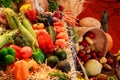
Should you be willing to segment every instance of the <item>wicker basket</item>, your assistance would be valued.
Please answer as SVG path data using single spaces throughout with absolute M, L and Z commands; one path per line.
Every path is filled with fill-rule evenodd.
M 63 6 L 64 6 L 64 10 L 68 10 L 74 12 L 71 14 L 75 17 L 76 17 L 81 13 L 83 9 L 83 5 L 85 1 L 86 0 L 57 0 L 58 4 L 59 4 Z
M 84 35 L 85 34 L 90 31 L 94 33 L 95 34 L 95 38 L 93 39 L 96 49 L 102 52 L 104 57 L 106 55 L 107 47 L 107 38 L 104 31 L 98 28 L 94 27 L 79 27 L 78 30 L 79 38 L 83 37 Z

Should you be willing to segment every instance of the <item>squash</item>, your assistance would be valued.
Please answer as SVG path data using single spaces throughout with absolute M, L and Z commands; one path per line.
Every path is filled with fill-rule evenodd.
M 92 59 L 90 60 L 89 61 L 85 63 L 85 67 L 88 72 L 89 75 L 91 76 L 95 76 L 101 73 L 102 69 L 102 64 L 97 61 L 98 60 Z
M 100 21 L 92 17 L 86 17 L 84 18 L 79 21 L 79 25 L 82 27 L 95 27 L 100 28 L 101 26 L 101 25 Z

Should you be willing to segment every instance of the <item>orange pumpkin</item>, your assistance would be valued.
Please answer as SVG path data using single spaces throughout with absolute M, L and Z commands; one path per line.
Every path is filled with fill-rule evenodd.
M 113 45 L 113 39 L 109 33 L 106 33 L 107 39 L 108 40 L 107 43 L 107 51 L 110 51 L 112 49 Z

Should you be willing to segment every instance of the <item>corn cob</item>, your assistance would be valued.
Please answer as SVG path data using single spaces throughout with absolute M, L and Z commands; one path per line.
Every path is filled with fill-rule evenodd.
M 24 17 L 23 16 L 22 22 L 23 26 L 31 33 L 34 38 L 36 38 L 36 34 L 32 27 L 32 25 L 28 19 Z
M 32 48 L 37 47 L 38 47 L 38 43 L 36 39 L 37 38 L 34 38 L 31 34 L 21 23 L 19 19 L 15 16 L 13 17 L 21 32 L 26 38 L 29 42 L 30 43 L 32 43 L 31 47 L 32 45 Z
M 9 8 L 3 8 L 3 12 L 7 12 L 10 16 L 14 16 L 17 15 L 14 10 L 13 10 Z
M 13 16 L 8 13 L 9 12 L 4 11 L 4 14 L 8 22 L 10 28 L 12 29 L 16 29 L 17 27 L 17 26 L 12 17 Z
M 18 31 L 18 29 L 14 29 L 16 30 L 12 30 L 11 32 L 1 35 L 0 38 L 1 39 L 0 42 L 0 47 L 1 49 L 4 45 L 13 41 L 12 36 L 16 34 Z
M 11 41 L 11 39 L 9 35 L 4 35 L 0 36 L 1 41 L 0 42 L 0 48 L 4 47 L 3 46 Z

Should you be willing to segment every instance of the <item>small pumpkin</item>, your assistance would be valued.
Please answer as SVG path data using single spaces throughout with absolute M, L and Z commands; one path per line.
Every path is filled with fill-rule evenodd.
M 113 40 L 112 36 L 108 33 L 106 33 L 107 41 L 107 51 L 110 51 L 112 49 L 113 45 Z

